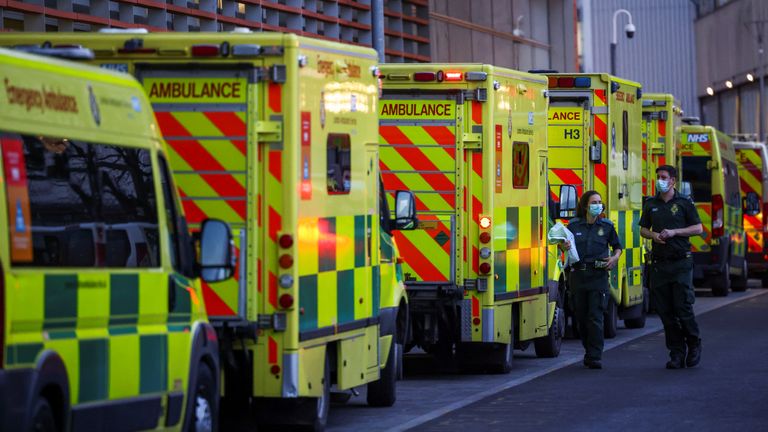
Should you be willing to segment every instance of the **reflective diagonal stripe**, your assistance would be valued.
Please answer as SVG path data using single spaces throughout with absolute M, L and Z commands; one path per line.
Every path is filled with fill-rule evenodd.
M 694 236 L 690 237 L 692 252 L 710 252 L 711 232 L 712 222 L 711 207 L 711 203 L 696 203 L 696 207 L 703 226 L 703 233 L 698 236 Z
M 202 113 L 179 113 L 157 112 L 156 115 L 162 132 L 168 139 L 169 147 L 173 150 L 170 155 L 172 165 L 175 171 L 180 171 L 177 177 L 177 185 L 190 200 L 194 197 L 203 197 L 220 198 L 213 203 L 205 203 L 203 199 L 194 201 L 207 214 L 218 206 L 218 211 L 225 221 L 243 223 L 246 213 L 244 175 L 234 176 L 229 171 L 245 172 L 245 158 L 236 146 L 226 139 L 194 139 L 195 136 L 211 137 L 214 132 L 212 125 Z M 222 200 L 224 205 L 234 210 L 235 214 L 229 215 L 221 207 Z M 193 124 L 194 131 L 187 128 Z
M 393 208 L 393 191 L 404 189 L 414 193 L 420 226 L 414 231 L 396 231 L 394 235 L 404 260 L 402 267 L 405 278 L 421 281 L 447 281 L 451 279 L 452 231 L 451 222 L 456 206 L 456 143 L 455 126 L 435 125 L 428 122 L 415 120 L 406 124 L 382 124 L 379 129 L 381 142 L 380 153 L 380 166 L 390 208 Z

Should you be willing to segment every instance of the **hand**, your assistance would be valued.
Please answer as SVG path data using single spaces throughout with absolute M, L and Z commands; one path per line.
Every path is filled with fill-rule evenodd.
M 661 233 L 651 232 L 651 236 L 653 241 L 656 243 L 662 244 L 666 244 L 666 243 L 663 238 L 661 238 Z
M 615 255 L 610 257 L 606 260 L 606 269 L 608 270 L 612 269 L 617 265 L 619 258 L 620 257 Z
M 673 229 L 663 229 L 659 234 L 659 238 L 663 240 L 665 240 L 673 237 L 677 235 L 677 230 Z
M 558 248 L 559 247 L 561 251 L 566 251 L 570 249 L 571 248 L 571 244 L 568 240 L 564 240 L 564 241 L 558 244 Z

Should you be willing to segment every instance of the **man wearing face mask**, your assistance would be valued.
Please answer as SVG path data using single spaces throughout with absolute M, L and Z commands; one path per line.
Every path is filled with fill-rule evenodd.
M 670 359 L 665 366 L 669 369 L 677 369 L 696 366 L 700 362 L 701 354 L 701 342 L 699 330 L 693 310 L 695 295 L 692 283 L 692 273 L 693 265 L 689 237 L 700 234 L 703 230 L 700 218 L 694 205 L 689 199 L 680 195 L 675 188 L 677 173 L 676 169 L 669 165 L 663 165 L 657 168 L 657 195 L 648 199 L 645 204 L 639 223 L 641 236 L 653 240 L 650 285 L 655 307 L 664 325 L 666 345 L 670 353 Z
M 580 198 L 575 217 L 569 221 L 568 228 L 574 236 L 575 244 L 580 261 L 571 266 L 568 275 L 568 288 L 585 353 L 583 364 L 591 369 L 602 369 L 601 359 L 604 343 L 604 331 L 603 322 L 608 299 L 608 271 L 616 266 L 622 251 L 622 247 L 613 224 L 610 220 L 600 217 L 604 210 L 600 194 L 595 191 L 587 191 Z M 560 245 L 565 251 L 571 246 L 567 241 Z M 608 249 L 612 249 L 612 255 Z

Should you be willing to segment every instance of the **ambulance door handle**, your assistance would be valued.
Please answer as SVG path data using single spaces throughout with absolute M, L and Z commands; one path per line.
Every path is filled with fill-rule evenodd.
M 168 309 L 169 313 L 175 309 L 176 301 L 176 283 L 173 277 L 169 275 L 168 282 Z

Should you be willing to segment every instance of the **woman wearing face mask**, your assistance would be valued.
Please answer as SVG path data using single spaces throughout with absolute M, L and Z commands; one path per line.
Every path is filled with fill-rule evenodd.
M 584 365 L 591 369 L 602 369 L 601 359 L 604 343 L 603 317 L 609 300 L 608 285 L 608 271 L 615 267 L 622 252 L 622 247 L 612 221 L 601 216 L 604 209 L 600 195 L 595 191 L 587 191 L 581 196 L 577 209 L 577 216 L 569 221 L 568 228 L 574 235 L 575 243 L 580 261 L 571 266 L 568 273 L 568 287 L 583 346 L 585 350 Z M 570 243 L 566 241 L 560 246 L 564 249 L 570 248 Z

